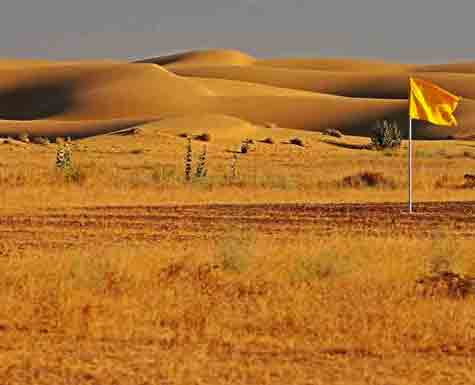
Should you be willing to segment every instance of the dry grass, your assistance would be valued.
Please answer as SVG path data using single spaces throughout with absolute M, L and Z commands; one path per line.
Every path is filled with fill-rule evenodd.
M 444 297 L 428 299 L 417 294 L 414 281 L 426 272 L 428 261 L 434 254 L 434 241 L 356 237 L 349 234 L 325 239 L 309 233 L 288 238 L 273 236 L 243 230 L 233 233 L 235 246 L 222 246 L 229 234 L 213 241 L 176 242 L 156 244 L 120 243 L 62 250 L 12 250 L 3 244 L 2 253 L 4 264 L 1 280 L 0 325 L 2 336 L 1 378 L 13 383 L 178 383 L 289 383 L 352 383 L 363 365 L 368 369 L 366 381 L 382 385 L 389 378 L 399 378 L 401 383 L 437 383 L 442 369 L 449 380 L 462 378 L 469 382 L 473 380 L 468 358 L 475 347 L 473 340 L 475 308 L 473 299 L 451 300 Z M 226 253 L 246 256 L 246 269 L 230 266 L 223 256 L 223 247 L 232 247 Z M 471 253 L 471 242 L 458 241 L 461 258 Z
M 35 222 L 25 219 L 17 238 L 5 231 L 0 246 L 1 272 L 0 281 L 0 384 L 144 384 L 235 383 L 258 384 L 389 384 L 474 383 L 472 354 L 475 349 L 475 300 L 471 298 L 424 297 L 417 292 L 416 281 L 430 272 L 436 262 L 445 259 L 453 272 L 474 275 L 473 239 L 456 238 L 451 230 L 412 237 L 389 233 L 372 236 L 348 227 L 332 234 L 296 230 L 275 218 L 264 232 L 263 226 L 244 224 L 211 234 L 209 226 L 185 225 L 178 234 L 174 229 L 147 230 L 146 238 L 133 237 L 133 221 L 118 227 L 109 225 L 106 209 L 101 224 L 86 216 L 66 241 L 67 223 L 61 233 L 46 222 L 41 226 L 51 227 L 51 243 L 39 243 Z M 395 156 L 339 148 L 319 142 L 320 134 L 298 133 L 308 146 L 304 149 L 279 143 L 292 135 L 285 131 L 275 137 L 275 147 L 256 142 L 256 150 L 239 159 L 239 181 L 231 183 L 226 178 L 234 144 L 214 142 L 208 143 L 208 182 L 184 184 L 182 172 L 184 138 L 146 133 L 133 137 L 111 136 L 77 142 L 73 145 L 74 160 L 87 176 L 82 184 L 65 183 L 54 176 L 55 146 L 2 147 L 0 158 L 0 203 L 4 211 L 27 213 L 43 208 L 78 206 L 258 202 L 352 202 L 405 201 L 405 153 Z M 415 195 L 418 200 L 474 200 L 475 190 L 449 187 L 463 183 L 463 175 L 475 167 L 475 161 L 469 157 L 448 159 L 438 155 L 416 159 Z M 396 181 L 395 189 L 374 189 L 338 186 L 339 180 L 362 171 L 380 172 Z M 470 147 L 471 143 L 416 143 L 416 147 L 436 153 L 442 147 L 449 155 Z M 436 189 L 435 182 L 444 176 L 448 182 Z M 197 155 L 202 145 L 193 142 L 193 150 Z M 131 154 L 133 148 L 141 148 L 144 152 Z M 55 221 L 65 220 L 59 213 Z

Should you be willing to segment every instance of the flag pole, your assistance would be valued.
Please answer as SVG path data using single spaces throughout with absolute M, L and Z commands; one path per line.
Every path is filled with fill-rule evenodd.
M 413 162 L 412 139 L 412 120 L 410 115 L 409 117 L 409 134 L 408 153 L 409 151 L 408 158 L 408 176 L 409 180 L 408 187 L 408 203 L 409 213 L 412 214 L 413 212 Z

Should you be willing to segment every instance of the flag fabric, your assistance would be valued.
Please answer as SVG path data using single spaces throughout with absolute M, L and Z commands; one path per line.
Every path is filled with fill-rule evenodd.
M 411 119 L 416 119 L 428 121 L 436 125 L 451 126 L 457 125 L 457 121 L 454 115 L 453 115 L 461 98 L 439 87 L 428 81 L 420 79 L 410 78 L 410 109 L 409 114 Z

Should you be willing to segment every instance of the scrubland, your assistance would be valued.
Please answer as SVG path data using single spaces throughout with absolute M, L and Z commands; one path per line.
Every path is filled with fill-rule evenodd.
M 384 202 L 404 202 L 406 195 L 406 149 L 387 152 L 351 149 L 323 142 L 329 139 L 320 134 L 266 127 L 253 136 L 255 147 L 246 154 L 238 154 L 240 139 L 211 137 L 209 142 L 192 141 L 193 159 L 207 146 L 207 176 L 185 184 L 183 178 L 186 141 L 177 129 L 164 134 L 149 124 L 135 135 L 110 135 L 76 141 L 71 144 L 74 165 L 80 170 L 81 178 L 67 182 L 54 165 L 57 145 L 3 145 L 0 157 L 0 201 L 2 209 L 0 255 L 2 263 L 0 286 L 0 382 L 6 384 L 178 384 L 203 383 L 290 384 L 409 384 L 472 383 L 475 345 L 475 299 L 441 295 L 424 296 L 415 281 L 442 266 L 460 274 L 474 274 L 472 213 L 469 202 L 474 200 L 475 191 L 464 186 L 463 176 L 475 167 L 471 141 L 416 142 L 415 196 L 417 201 L 466 201 L 463 211 L 442 214 L 421 204 L 412 220 L 401 205 L 391 206 L 386 215 Z M 393 183 L 372 186 L 345 186 L 341 180 L 364 171 L 378 172 Z M 362 203 L 340 207 L 336 213 L 324 207 L 313 212 L 312 204 Z M 365 144 L 369 139 L 344 137 L 337 143 Z M 293 137 L 302 138 L 304 148 L 286 143 Z M 271 135 L 274 145 L 258 142 Z M 236 155 L 236 175 L 229 169 Z

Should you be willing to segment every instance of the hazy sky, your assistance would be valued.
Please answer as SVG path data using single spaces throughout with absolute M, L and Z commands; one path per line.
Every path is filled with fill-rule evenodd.
M 159 0 L 4 0 L 0 14 L 0 57 L 87 58 L 137 58 L 160 55 L 189 49 L 222 48 L 238 49 L 259 57 L 282 56 L 351 56 L 381 58 L 410 62 L 438 62 L 475 58 L 475 0 Z

